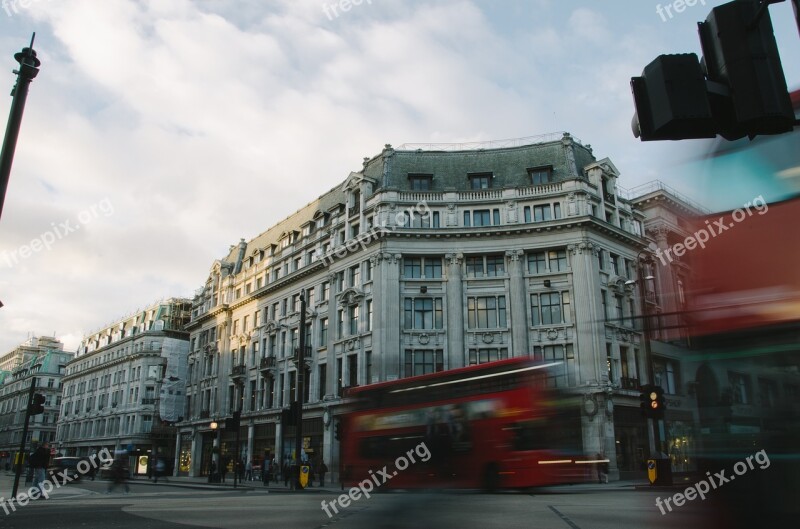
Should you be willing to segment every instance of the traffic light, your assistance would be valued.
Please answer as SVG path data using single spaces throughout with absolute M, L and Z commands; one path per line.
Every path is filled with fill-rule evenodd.
M 717 112 L 721 135 L 730 140 L 761 134 L 779 134 L 793 130 L 795 118 L 775 38 L 768 7 L 755 0 L 739 0 L 713 8 L 706 21 L 698 24 L 700 38 L 708 80 L 726 86 L 730 95 L 712 98 L 717 100 Z
M 335 425 L 335 430 L 334 434 L 335 438 L 337 441 L 341 440 L 341 421 L 337 421 Z
M 663 388 L 661 386 L 657 386 L 654 388 L 655 398 L 651 403 L 651 407 L 653 411 L 654 418 L 663 418 L 666 409 L 666 405 L 665 401 Z M 651 397 L 652 399 L 652 392 Z
M 240 422 L 241 412 L 237 411 L 233 413 L 233 416 L 225 419 L 225 430 L 236 430 L 240 427 Z
M 716 128 L 707 94 L 704 77 L 697 54 L 678 54 L 674 55 L 661 55 L 645 67 L 641 77 L 635 77 L 630 80 L 636 109 L 632 124 L 634 136 L 641 137 L 642 141 L 659 140 L 672 140 L 692 138 L 712 138 L 716 136 Z
M 30 415 L 36 415 L 44 413 L 44 406 L 46 399 L 44 395 L 37 393 L 32 396 L 34 397 L 30 406 Z
M 778 134 L 792 131 L 796 122 L 767 6 L 774 2 L 754 0 L 736 0 L 712 9 L 705 22 L 699 23 L 699 33 L 703 55 L 702 63 L 695 54 L 662 55 L 645 67 L 642 76 L 630 79 L 636 110 L 632 123 L 633 133 L 643 141 L 709 138 L 718 134 L 729 140 L 765 134 Z
M 657 419 L 663 418 L 666 407 L 663 389 L 659 386 L 651 385 L 645 385 L 640 388 L 640 407 L 643 417 Z

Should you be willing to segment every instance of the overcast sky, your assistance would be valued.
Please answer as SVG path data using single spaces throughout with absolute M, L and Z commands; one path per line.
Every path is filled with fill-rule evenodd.
M 17 63 L 12 59 L 34 32 L 42 70 L 31 86 L 0 227 L 0 355 L 32 335 L 56 335 L 73 351 L 84 334 L 169 295 L 190 297 L 203 284 L 212 263 L 243 237 L 248 240 L 361 169 L 362 157 L 377 155 L 386 143 L 461 142 L 521 137 L 565 130 L 592 146 L 597 158 L 610 157 L 622 174 L 620 184 L 629 188 L 659 178 L 702 200 L 677 178 L 674 161 L 697 155 L 698 143 L 639 143 L 629 131 L 633 107 L 628 81 L 660 53 L 701 52 L 695 26 L 719 2 L 699 0 L 682 12 L 657 13 L 658 2 L 647 0 L 559 0 L 435 1 L 365 0 L 345 12 L 333 0 L 163 1 L 101 0 L 0 0 L 0 123 L 6 124 Z M 790 87 L 800 86 L 798 35 L 789 2 L 770 7 Z

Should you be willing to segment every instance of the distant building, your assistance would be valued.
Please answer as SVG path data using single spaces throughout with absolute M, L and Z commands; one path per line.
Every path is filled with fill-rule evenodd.
M 293 453 L 295 428 L 280 426 L 280 411 L 296 399 L 305 403 L 303 432 L 305 453 L 337 470 L 339 448 L 332 427 L 345 388 L 518 356 L 562 362 L 548 383 L 580 396 L 582 439 L 576 440 L 587 454 L 603 453 L 611 459 L 612 476 L 616 474 L 615 416 L 639 414 L 638 383 L 647 378 L 637 279 L 637 257 L 649 246 L 641 225 L 645 217 L 617 192 L 618 170 L 608 158 L 596 160 L 591 148 L 566 133 L 512 141 L 459 145 L 415 145 L 386 148 L 337 186 L 255 238 L 232 246 L 229 253 L 212 263 L 206 280 L 193 299 L 185 421 L 179 424 L 180 471 L 192 475 L 207 474 L 218 435 L 221 453 L 234 454 L 235 432 L 211 430 L 210 423 L 243 409 L 239 451 L 244 459 Z M 300 292 L 307 292 L 307 348 L 298 359 Z M 297 371 L 302 366 L 307 382 L 303 395 L 297 395 Z
M 73 358 L 73 353 L 63 351 L 63 343 L 51 337 L 34 337 L 21 344 L 13 350 L 0 357 L 0 465 L 4 468 L 6 464 L 13 464 L 15 454 L 19 451 L 32 380 L 36 380 L 36 392 L 45 396 L 45 413 L 31 416 L 26 443 L 28 451 L 35 443 L 55 441 L 56 428 L 61 400 L 61 383 L 67 363 Z
M 128 450 L 142 464 L 155 451 L 173 463 L 174 429 L 168 424 L 182 418 L 179 413 L 184 407 L 188 334 L 183 329 L 189 318 L 191 302 L 185 299 L 171 298 L 152 305 L 86 336 L 81 342 L 76 357 L 68 364 L 63 383 L 62 413 L 58 425 L 57 441 L 66 455 L 87 455 L 99 449 Z M 147 472 L 147 465 L 137 464 L 134 473 Z

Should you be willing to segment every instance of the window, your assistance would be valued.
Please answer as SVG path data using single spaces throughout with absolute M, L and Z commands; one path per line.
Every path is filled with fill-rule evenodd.
M 547 221 L 551 220 L 551 208 L 549 204 L 541 205 L 533 206 L 533 210 L 534 222 L 538 222 Z
M 500 209 L 493 209 L 491 210 L 487 209 L 485 210 L 464 211 L 464 226 L 468 227 L 472 226 L 479 227 L 483 226 L 500 225 Z
M 327 281 L 322 283 L 321 288 L 321 292 L 320 301 L 327 301 L 329 297 L 330 288 L 330 284 Z
M 546 257 L 545 252 L 534 252 L 528 254 L 528 269 L 529 273 L 535 274 L 540 273 L 547 273 L 546 262 Z
M 487 189 L 491 187 L 492 173 L 476 173 L 474 174 L 469 174 L 468 176 L 470 187 L 472 190 Z
M 479 349 L 469 349 L 469 365 L 475 365 L 509 358 L 508 357 L 508 351 L 504 348 L 483 348 Z
M 535 361 L 556 362 L 561 362 L 557 365 L 552 367 L 545 372 L 545 386 L 551 388 L 566 387 L 568 382 L 566 374 L 570 372 L 570 380 L 572 377 L 574 362 L 574 355 L 572 343 L 565 345 L 535 346 L 533 356 Z M 565 351 L 566 353 L 567 361 L 565 366 Z
M 404 329 L 443 329 L 443 302 L 442 298 L 406 298 L 404 301 Z
M 528 223 L 532 222 L 531 207 L 529 206 L 525 206 L 523 210 L 524 212 L 524 223 Z
M 507 326 L 506 315 L 506 303 L 505 296 L 500 296 L 492 297 L 468 297 L 468 320 L 469 328 L 504 328 Z
M 320 364 L 318 367 L 318 389 L 319 387 L 318 396 L 318 400 L 322 400 L 326 393 L 327 364 Z
M 666 394 L 677 394 L 678 386 L 676 377 L 679 370 L 679 364 L 677 361 L 660 358 L 654 358 L 653 362 L 654 380 L 655 384 L 663 389 Z M 748 393 L 749 395 L 749 386 Z
M 562 218 L 561 211 L 561 207 L 560 203 L 555 203 L 554 205 L 553 203 L 554 215 L 554 219 L 560 219 Z
M 551 272 L 555 272 L 566 271 L 567 267 L 567 263 L 566 250 L 559 250 L 555 251 L 548 251 L 548 259 L 549 269 Z
M 405 363 L 404 370 L 405 377 L 409 377 L 442 371 L 444 370 L 443 354 L 443 350 L 410 350 L 406 349 L 404 356 Z
M 349 278 L 351 287 L 355 287 L 360 286 L 360 264 L 354 266 L 349 269 Z
M 470 256 L 466 258 L 466 263 L 467 275 L 470 277 L 495 277 L 505 275 L 504 258 L 502 255 L 494 255 L 490 256 Z
M 491 225 L 490 210 L 476 210 L 472 212 L 472 221 L 474 226 L 487 226 Z
M 372 329 L 372 319 L 373 309 L 372 300 L 367 300 L 366 303 L 366 313 L 367 311 L 365 323 L 366 327 L 365 331 L 370 332 Z
M 622 324 L 624 316 L 623 311 L 623 299 L 621 295 L 614 295 L 615 307 L 615 318 L 618 324 Z
M 610 263 L 612 267 L 612 270 L 615 275 L 620 275 L 619 258 L 619 256 L 615 254 L 611 253 L 610 256 Z
M 540 167 L 528 169 L 528 172 L 530 179 L 532 185 L 540 185 L 548 183 L 552 181 L 552 166 L 544 166 Z
M 319 344 L 320 347 L 327 347 L 328 331 L 328 318 L 321 318 L 320 321 Z
M 372 271 L 373 273 L 372 265 L 372 261 L 368 259 L 368 260 L 364 261 L 364 267 L 365 271 L 364 278 L 365 282 L 368 282 L 372 280 Z
M 411 189 L 418 191 L 426 191 L 431 190 L 432 186 L 432 182 L 433 174 L 409 174 L 408 177 Z
M 337 312 L 337 338 L 342 338 L 344 329 L 344 312 L 341 308 Z
M 417 278 L 434 279 L 442 277 L 442 259 L 439 257 L 411 257 L 403 259 L 404 266 L 403 271 L 404 278 Z
M 349 335 L 355 335 L 359 333 L 359 305 L 354 305 L 349 307 Z
M 531 319 L 532 325 L 542 325 L 568 323 L 570 320 L 569 313 L 570 297 L 568 292 L 550 292 L 552 293 L 534 294 L 531 295 Z

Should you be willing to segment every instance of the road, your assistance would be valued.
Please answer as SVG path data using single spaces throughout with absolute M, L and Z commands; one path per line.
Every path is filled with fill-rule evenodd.
M 530 493 L 483 494 L 474 492 L 389 492 L 361 498 L 329 519 L 321 507 L 321 501 L 331 502 L 342 492 L 332 489 L 301 492 L 268 492 L 260 489 L 242 490 L 197 490 L 173 487 L 169 485 L 133 484 L 129 495 L 118 492 L 105 494 L 106 482 L 88 482 L 71 488 L 68 495 L 57 495 L 47 500 L 38 500 L 6 516 L 1 510 L 2 526 L 17 529 L 36 527 L 96 529 L 105 528 L 160 528 L 196 527 L 252 529 L 258 527 L 309 529 L 336 528 L 419 528 L 544 529 L 591 529 L 700 527 L 703 504 L 686 505 L 662 516 L 654 503 L 659 493 L 635 490 L 631 487 L 595 487 L 552 489 Z

